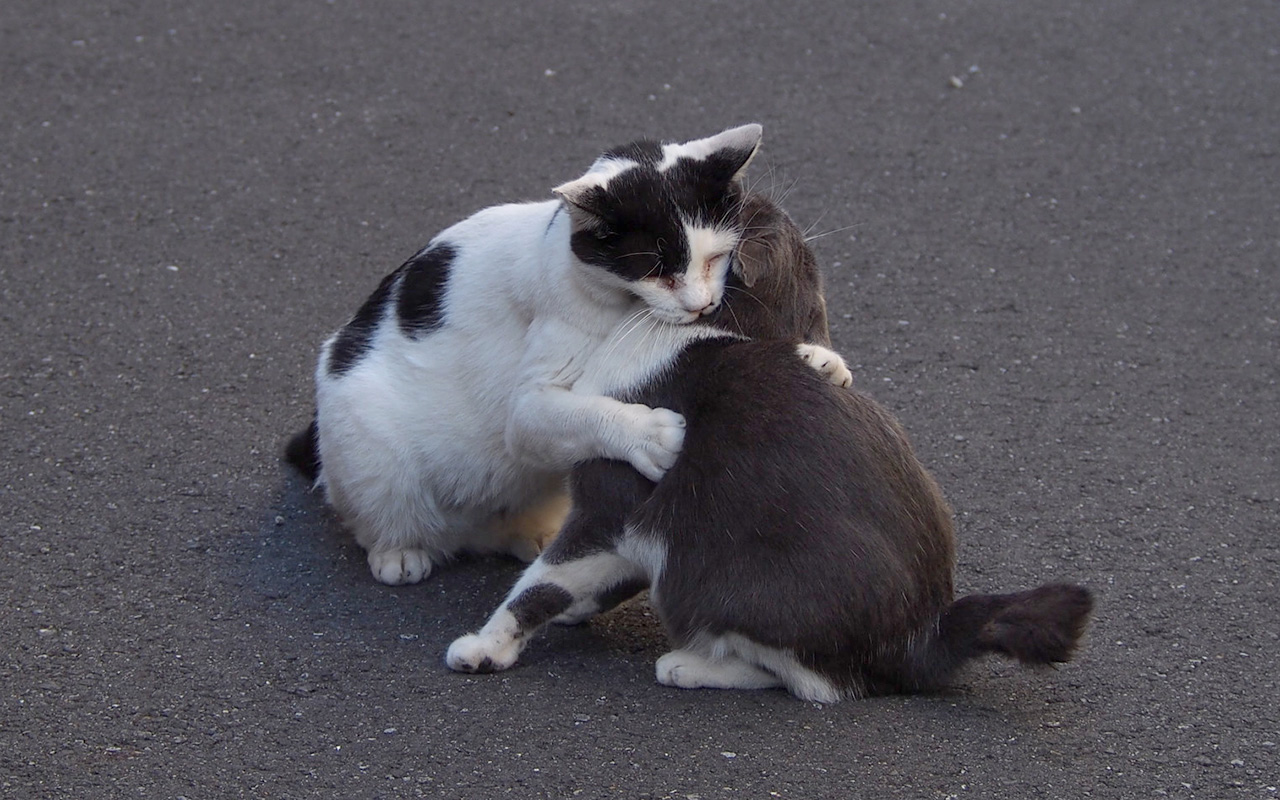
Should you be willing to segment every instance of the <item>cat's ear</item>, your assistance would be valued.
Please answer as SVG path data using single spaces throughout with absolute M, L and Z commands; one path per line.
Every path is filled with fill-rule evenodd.
M 726 130 L 714 136 L 689 142 L 680 146 L 681 155 L 701 160 L 714 169 L 727 181 L 735 181 L 740 180 L 747 167 L 758 152 L 762 139 L 762 125 L 752 123 Z
M 576 230 L 598 230 L 605 227 L 602 214 L 606 180 L 599 173 L 590 172 L 582 177 L 556 187 L 553 191 L 564 202 Z

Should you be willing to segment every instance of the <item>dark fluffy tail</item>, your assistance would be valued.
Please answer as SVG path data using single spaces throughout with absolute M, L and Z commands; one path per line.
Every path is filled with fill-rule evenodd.
M 942 688 L 958 668 L 970 659 L 993 653 L 1013 658 L 1026 665 L 1046 665 L 1070 660 L 1087 625 L 1093 606 L 1092 594 L 1083 587 L 1066 584 L 1050 584 L 1024 592 L 994 595 L 972 595 L 960 598 L 942 613 L 935 634 L 926 645 L 913 654 L 916 687 L 923 690 Z
M 318 477 L 321 465 L 319 458 L 317 441 L 318 431 L 317 423 L 314 418 L 308 428 L 294 435 L 286 445 L 284 453 L 285 459 L 310 480 L 314 482 Z

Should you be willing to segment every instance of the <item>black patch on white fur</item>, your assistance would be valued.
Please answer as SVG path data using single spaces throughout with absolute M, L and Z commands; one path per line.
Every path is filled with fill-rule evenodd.
M 638 163 L 613 176 L 605 186 L 588 189 L 575 198 L 575 203 L 599 223 L 576 230 L 570 239 L 573 252 L 582 261 L 607 269 L 628 281 L 683 273 L 691 256 L 684 226 L 686 221 L 698 227 L 734 228 L 744 191 L 732 178 L 752 153 L 728 148 L 703 159 L 680 158 L 668 169 L 661 172 L 656 168 L 662 157 L 662 146 L 644 139 L 610 151 L 606 156 L 628 159 Z
M 642 139 L 623 145 L 615 147 L 605 152 L 602 157 L 608 159 L 631 160 L 644 165 L 655 166 L 663 160 L 663 145 L 653 140 Z
M 337 377 L 349 371 L 370 349 L 373 336 L 382 317 L 398 274 L 398 270 L 383 278 L 375 291 L 365 301 L 355 315 L 338 333 L 330 349 L 327 370 L 330 377 Z
M 394 298 L 399 325 L 405 336 L 419 336 L 438 328 L 442 321 L 448 278 L 456 253 L 454 246 L 436 242 L 417 254 L 384 278 L 354 316 L 338 333 L 329 354 L 328 374 L 333 377 L 343 375 L 358 363 L 371 347 L 373 337 L 386 312 L 388 303 Z
M 540 583 L 527 588 L 513 601 L 509 604 L 508 609 L 513 615 L 521 632 L 533 630 L 549 621 L 567 609 L 573 603 L 573 596 L 565 589 L 552 583 Z
M 402 266 L 399 270 L 402 274 L 397 301 L 397 312 L 400 328 L 407 337 L 419 336 L 434 330 L 441 325 L 449 275 L 456 255 L 456 248 L 444 243 L 435 243 Z

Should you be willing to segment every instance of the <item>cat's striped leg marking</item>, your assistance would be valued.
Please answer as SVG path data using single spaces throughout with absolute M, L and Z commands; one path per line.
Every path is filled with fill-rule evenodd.
M 505 670 L 515 663 L 527 642 L 537 630 L 550 621 L 577 622 L 608 606 L 610 599 L 624 586 L 634 593 L 637 581 L 645 579 L 638 566 L 611 551 L 598 551 L 574 560 L 552 564 L 540 557 L 525 572 L 502 605 L 479 632 L 461 637 L 451 644 L 446 655 L 446 663 L 452 670 L 464 672 L 491 672 Z

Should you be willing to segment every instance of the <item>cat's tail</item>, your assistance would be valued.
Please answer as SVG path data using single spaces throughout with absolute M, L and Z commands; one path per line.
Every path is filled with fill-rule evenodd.
M 1093 606 L 1092 595 L 1086 588 L 1070 584 L 1048 584 L 1032 590 L 1008 594 L 971 595 L 960 598 L 942 612 L 932 636 L 925 637 L 911 655 L 915 688 L 925 690 L 943 688 L 957 669 L 969 660 L 988 654 L 999 654 L 1015 659 L 1025 665 L 1047 665 L 1070 660 L 1087 625 Z
M 287 444 L 284 451 L 284 458 L 312 482 L 318 478 L 321 466 L 318 450 L 318 429 L 317 422 L 314 417 L 308 428 L 294 435 Z

